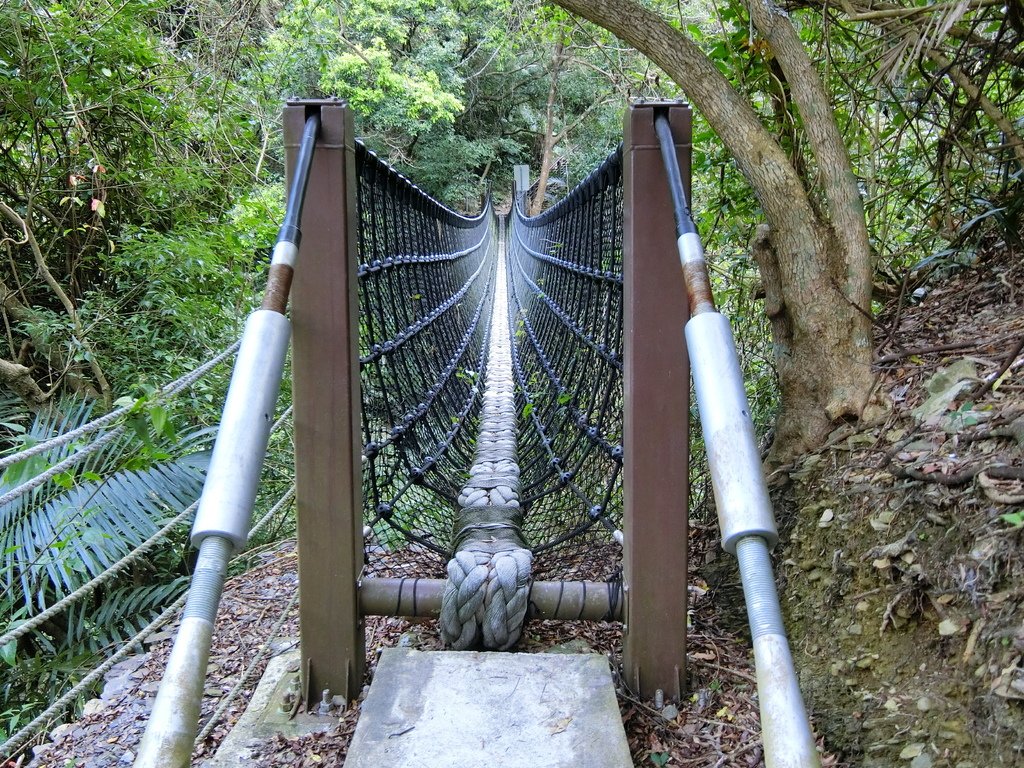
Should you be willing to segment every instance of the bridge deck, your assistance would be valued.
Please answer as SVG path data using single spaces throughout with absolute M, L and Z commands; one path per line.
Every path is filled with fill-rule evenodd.
M 387 648 L 382 654 L 345 763 L 346 768 L 377 768 L 382 765 L 436 767 L 480 765 L 531 768 L 569 767 L 623 768 L 632 764 L 606 659 L 599 655 L 478 653 L 474 652 L 425 652 Z

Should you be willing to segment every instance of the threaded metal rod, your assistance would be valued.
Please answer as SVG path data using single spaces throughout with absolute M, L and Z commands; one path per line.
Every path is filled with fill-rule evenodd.
M 228 562 L 234 551 L 233 541 L 222 536 L 207 536 L 201 543 L 197 562 L 183 616 L 153 708 L 134 764 L 134 768 L 185 768 L 189 765 L 197 732 L 214 621 L 225 581 Z
M 774 580 L 767 542 L 761 536 L 745 536 L 737 542 L 736 551 L 751 632 L 754 639 L 766 634 L 785 634 L 782 620 L 781 609 Z
M 765 761 L 767 768 L 817 768 L 820 764 L 815 743 L 797 680 L 795 669 L 782 621 L 781 609 L 774 580 L 767 541 L 759 536 L 745 536 L 736 543 L 736 551 L 750 626 L 752 634 Z

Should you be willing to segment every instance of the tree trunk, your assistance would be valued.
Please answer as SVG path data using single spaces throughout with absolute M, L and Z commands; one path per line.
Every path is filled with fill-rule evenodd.
M 18 363 L 0 359 L 0 383 L 20 397 L 27 403 L 33 406 L 42 405 L 48 398 L 47 394 L 42 391 L 31 375 L 31 369 Z
M 781 407 L 769 464 L 781 464 L 820 444 L 840 419 L 860 418 L 871 393 L 870 258 L 863 210 L 849 161 L 821 82 L 788 19 L 772 6 L 760 6 L 752 12 L 785 72 L 806 125 L 821 177 L 826 209 L 819 212 L 776 138 L 769 134 L 750 105 L 691 40 L 652 11 L 631 0 L 556 0 L 557 4 L 600 25 L 644 53 L 680 85 L 728 149 L 756 195 L 767 221 L 751 245 L 765 284 L 767 313 L 771 320 L 777 370 L 781 387 Z
M 62 304 L 71 322 L 70 332 L 85 354 L 86 362 L 93 375 L 106 408 L 110 408 L 112 403 L 112 391 L 90 343 L 87 339 L 76 308 L 67 293 L 53 276 L 48 267 L 29 221 L 31 217 L 31 205 L 28 213 L 24 219 L 13 209 L 0 199 L 0 211 L 9 221 L 23 229 L 24 243 L 28 245 L 35 259 L 38 272 Z
M 6 316 L 5 320 L 26 326 L 28 339 L 36 354 L 47 363 L 47 370 L 44 378 L 49 378 L 52 383 L 61 379 L 71 391 L 87 399 L 101 399 L 101 394 L 87 379 L 77 372 L 78 364 L 66 359 L 64 351 L 57 346 L 53 345 L 41 334 L 33 330 L 34 324 L 39 321 L 33 310 L 22 303 L 14 290 L 8 287 L 0 276 L 0 309 Z M 44 392 L 38 384 L 33 388 L 23 381 L 23 387 L 15 391 L 32 407 L 37 403 L 38 393 L 43 393 L 45 399 L 49 399 L 52 392 Z M 24 346 L 17 362 L 19 368 L 25 350 Z M 19 375 L 26 372 L 31 373 L 31 369 L 26 367 L 24 371 L 18 371 Z
M 543 141 L 540 167 L 536 191 L 530 205 L 528 215 L 535 216 L 541 212 L 545 200 L 546 188 L 548 182 L 553 161 L 553 154 L 556 143 L 556 136 L 554 123 L 555 113 L 555 102 L 557 97 L 558 81 L 564 60 L 564 38 L 560 33 L 553 50 L 550 78 L 550 84 L 546 107 L 545 130 Z

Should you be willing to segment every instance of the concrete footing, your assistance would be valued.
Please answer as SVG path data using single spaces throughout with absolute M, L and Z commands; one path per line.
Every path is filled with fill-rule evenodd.
M 293 711 L 287 702 L 296 700 L 299 694 L 299 673 L 300 653 L 296 648 L 271 659 L 244 713 L 223 741 L 214 757 L 203 764 L 204 768 L 236 768 L 252 760 L 252 749 L 278 734 L 291 737 L 319 731 L 329 731 L 337 725 L 337 716 L 320 716 Z
M 592 654 L 573 655 L 458 652 L 422 652 L 403 649 L 385 649 L 380 659 L 345 763 L 346 768 L 378 768 L 384 765 L 430 768 L 468 766 L 539 768 L 625 768 L 632 765 L 606 657 Z

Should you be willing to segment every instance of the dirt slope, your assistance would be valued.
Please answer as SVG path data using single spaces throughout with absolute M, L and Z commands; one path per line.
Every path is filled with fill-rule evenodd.
M 903 302 L 893 302 L 878 319 L 877 392 L 892 410 L 885 423 L 836 431 L 828 447 L 771 478 L 778 489 L 777 513 L 789 540 L 779 553 L 784 605 L 803 688 L 826 742 L 854 766 L 968 767 L 1024 765 L 1024 528 L 1024 297 L 1024 269 L 1020 252 L 994 239 L 981 248 L 979 261 L 968 269 L 921 286 L 906 285 Z

